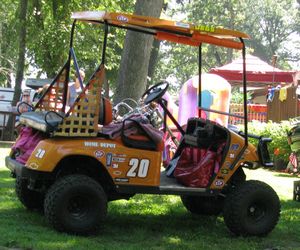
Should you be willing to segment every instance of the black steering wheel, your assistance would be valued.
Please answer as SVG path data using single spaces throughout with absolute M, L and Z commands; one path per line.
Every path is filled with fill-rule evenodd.
M 156 84 L 150 88 L 146 90 L 142 97 L 144 99 L 144 103 L 147 104 L 148 104 L 160 98 L 164 95 L 167 90 L 169 86 L 169 84 L 167 81 L 163 81 Z

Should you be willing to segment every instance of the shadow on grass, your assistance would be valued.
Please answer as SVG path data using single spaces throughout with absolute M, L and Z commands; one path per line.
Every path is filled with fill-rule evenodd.
M 5 208 L 0 210 L 0 224 L 6 227 L 0 227 L 0 246 L 11 247 L 20 247 L 30 249 L 142 249 L 218 249 L 228 245 L 232 249 L 276 249 L 300 249 L 299 237 L 300 233 L 300 203 L 290 200 L 282 202 L 282 211 L 280 221 L 272 233 L 265 238 L 250 237 L 246 238 L 240 237 L 232 237 L 221 217 L 209 216 L 198 216 L 190 214 L 183 206 L 179 198 L 174 196 L 137 195 L 128 201 L 115 201 L 109 203 L 109 209 L 107 218 L 100 232 L 96 236 L 82 237 L 56 232 L 47 223 L 44 217 L 40 214 L 26 210 L 16 199 L 7 199 L 8 204 Z

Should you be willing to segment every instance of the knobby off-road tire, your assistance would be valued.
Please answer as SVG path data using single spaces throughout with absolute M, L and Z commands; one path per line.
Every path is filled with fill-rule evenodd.
M 181 196 L 181 199 L 183 204 L 187 210 L 194 214 L 203 215 L 218 215 L 222 212 L 223 206 L 223 201 L 221 197 L 209 197 L 189 196 Z
M 265 236 L 273 230 L 279 220 L 280 214 L 280 201 L 275 191 L 270 186 L 263 182 L 253 180 L 249 180 L 239 186 L 230 193 L 227 196 L 224 203 L 224 208 L 223 212 L 225 224 L 226 224 L 230 231 L 237 235 L 248 236 Z
M 85 235 L 94 234 L 98 231 L 107 213 L 107 197 L 101 185 L 91 178 L 84 175 L 69 175 L 58 180 L 51 186 L 46 195 L 44 206 L 45 208 L 45 215 L 47 220 L 56 230 L 73 234 Z
M 21 203 L 29 210 L 42 212 L 43 210 L 44 198 L 44 194 L 43 194 L 39 192 L 28 189 L 28 180 L 17 176 L 16 180 L 15 187 L 16 194 Z

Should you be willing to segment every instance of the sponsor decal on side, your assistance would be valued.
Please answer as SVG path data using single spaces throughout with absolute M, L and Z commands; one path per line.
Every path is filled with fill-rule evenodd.
M 119 162 L 120 163 L 125 162 L 126 159 L 125 158 L 117 157 L 112 157 L 112 161 L 115 162 Z
M 36 158 L 42 159 L 44 156 L 46 152 L 44 149 L 39 148 L 38 150 L 37 148 L 37 151 L 35 155 Z
M 100 143 L 100 147 L 105 148 L 116 148 L 116 144 L 110 143 Z
M 121 175 L 123 173 L 120 171 L 114 171 L 113 174 L 116 175 Z
M 85 141 L 84 144 L 85 147 L 95 147 L 110 148 L 116 148 L 116 144 L 112 143 L 101 143 L 89 141 Z
M 102 158 L 105 154 L 105 152 L 101 150 L 97 150 L 96 152 L 95 150 L 95 157 L 100 158 Z
M 205 32 L 215 32 L 216 30 L 217 29 L 213 26 L 201 25 L 197 25 L 196 27 L 195 25 L 195 30 Z
M 117 163 L 113 163 L 112 166 L 112 168 L 118 168 L 119 166 Z
M 98 145 L 99 147 L 98 142 L 94 142 L 86 141 L 85 143 L 84 141 L 84 146 L 87 147 L 98 147 Z
M 127 158 L 126 157 L 128 156 L 125 154 L 115 154 L 114 152 L 113 157 Z
M 224 181 L 222 180 L 216 180 L 215 183 L 215 185 L 219 187 L 224 185 Z
M 129 182 L 129 179 L 127 178 L 115 178 L 115 181 L 118 182 Z
M 107 153 L 106 156 L 106 166 L 109 167 L 111 166 L 112 162 L 112 153 Z
M 34 169 L 38 169 L 39 165 L 36 163 L 33 162 L 29 164 L 29 168 Z
M 118 15 L 120 16 L 117 16 L 117 20 L 121 21 L 122 22 L 128 22 L 128 18 L 122 15 Z
M 230 148 L 230 150 L 235 151 L 237 151 L 239 149 L 240 145 L 238 144 L 232 144 Z
M 225 166 L 229 168 L 231 166 L 231 162 L 228 162 L 228 161 L 224 163 Z
M 229 172 L 229 170 L 227 169 L 221 169 L 221 173 L 225 175 L 227 175 Z
M 175 26 L 183 28 L 190 28 L 190 25 L 187 23 L 179 22 L 175 22 Z

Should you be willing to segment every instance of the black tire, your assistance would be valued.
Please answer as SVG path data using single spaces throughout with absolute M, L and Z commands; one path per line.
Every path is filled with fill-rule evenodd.
M 279 220 L 280 214 L 280 203 L 279 198 L 275 191 L 267 184 L 259 181 L 249 180 L 232 190 L 232 192 L 228 194 L 225 200 L 223 213 L 226 226 L 228 227 L 230 231 L 237 235 L 248 236 L 265 236 L 273 230 Z
M 83 175 L 69 175 L 58 180 L 51 186 L 46 195 L 45 202 L 45 215 L 47 220 L 56 230 L 73 234 L 84 235 L 95 234 L 99 229 L 107 213 L 107 197 L 100 184 L 90 177 Z
M 43 194 L 39 192 L 28 189 L 28 180 L 17 176 L 16 181 L 15 188 L 16 194 L 21 203 L 29 210 L 35 211 L 39 211 L 39 212 L 43 211 L 44 198 L 44 194 Z
M 187 210 L 194 214 L 203 215 L 218 215 L 222 212 L 223 206 L 223 198 L 221 197 L 210 197 L 190 196 L 181 196 L 181 199 L 183 204 Z

